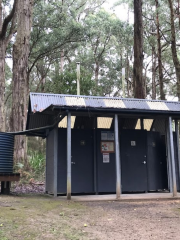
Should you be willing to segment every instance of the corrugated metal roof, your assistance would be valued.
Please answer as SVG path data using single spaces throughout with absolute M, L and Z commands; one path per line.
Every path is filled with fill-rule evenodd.
M 31 110 L 35 112 L 39 111 L 40 112 L 52 105 L 66 107 L 76 107 L 89 108 L 104 109 L 128 109 L 147 110 L 151 111 L 155 110 L 160 111 L 164 111 L 179 112 L 180 110 L 180 102 L 174 102 L 154 100 L 138 99 L 119 98 L 107 97 L 86 96 L 68 95 L 57 94 L 37 93 L 30 93 L 31 106 Z

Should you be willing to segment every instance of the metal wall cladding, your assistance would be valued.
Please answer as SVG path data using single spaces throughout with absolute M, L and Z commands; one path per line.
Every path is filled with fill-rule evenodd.
M 0 132 L 0 173 L 12 173 L 13 171 L 13 162 L 14 144 L 14 135 L 8 133 Z

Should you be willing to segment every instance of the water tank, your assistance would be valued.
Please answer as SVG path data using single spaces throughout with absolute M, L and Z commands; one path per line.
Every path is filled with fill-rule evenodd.
M 0 173 L 12 173 L 13 171 L 13 162 L 14 144 L 14 135 L 8 133 L 0 132 Z

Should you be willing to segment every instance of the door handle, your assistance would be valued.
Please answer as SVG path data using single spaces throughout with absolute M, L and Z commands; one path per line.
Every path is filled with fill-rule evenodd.
M 75 162 L 72 162 L 70 163 L 75 165 Z
M 141 162 L 144 164 L 146 164 L 146 161 Z

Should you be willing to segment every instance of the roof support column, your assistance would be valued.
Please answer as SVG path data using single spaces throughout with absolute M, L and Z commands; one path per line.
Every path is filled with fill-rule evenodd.
M 169 117 L 168 120 L 168 149 L 169 155 L 168 153 L 169 161 L 169 167 L 171 172 L 171 176 L 172 178 L 171 180 L 172 184 L 172 188 L 171 186 L 172 192 L 174 197 L 177 196 L 177 192 L 176 175 L 175 165 L 174 150 L 173 136 L 172 125 L 172 117 Z
M 141 118 L 140 119 L 141 130 L 144 130 L 144 120 L 145 119 Z
M 180 181 L 180 154 L 179 139 L 179 131 L 178 120 L 175 120 L 175 128 L 177 143 L 177 154 L 178 160 L 177 158 L 178 162 L 178 174 L 179 176 L 178 177 L 179 181 Z M 180 182 L 179 183 L 179 187 L 180 186 Z
M 68 112 L 67 117 L 67 200 L 71 200 L 71 114 L 72 113 Z
M 97 116 L 95 116 L 94 118 L 94 122 L 93 137 L 93 142 L 94 158 L 94 191 L 96 195 L 98 194 L 97 183 L 97 156 L 96 158 L 97 154 L 97 139 L 96 141 L 97 135 L 97 130 L 96 132 L 97 128 Z
M 115 141 L 115 151 L 116 167 L 116 198 L 119 199 L 121 195 L 121 175 L 120 158 L 120 152 L 119 135 L 118 119 L 118 115 L 116 114 L 115 113 L 114 121 L 114 125 Z
M 169 143 L 169 136 L 168 123 L 168 119 L 167 119 L 165 127 L 166 131 L 166 148 L 167 164 L 167 169 L 168 173 L 167 171 L 168 177 L 168 186 L 171 193 L 172 193 L 172 177 L 171 166 L 170 157 L 170 153 L 169 148 L 170 150 Z
M 58 165 L 58 125 L 56 125 L 53 131 L 54 131 L 54 197 L 57 197 L 57 181 Z

